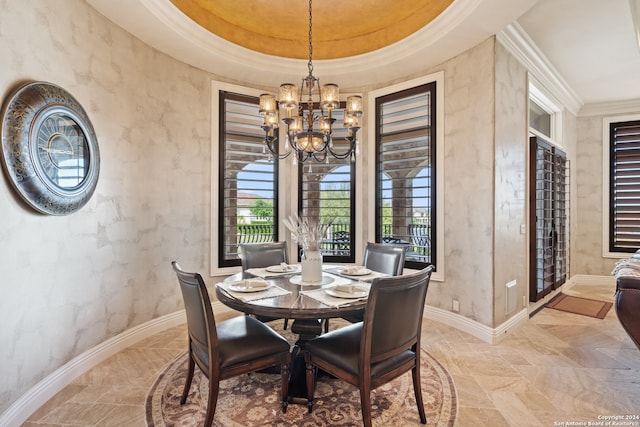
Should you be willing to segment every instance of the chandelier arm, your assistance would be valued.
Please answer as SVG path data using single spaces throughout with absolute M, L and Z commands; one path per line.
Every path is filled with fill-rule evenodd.
M 278 158 L 279 160 L 286 159 L 292 152 L 291 147 L 285 154 L 280 154 L 276 148 L 274 148 L 278 146 L 278 136 L 273 136 L 265 135 L 264 142 L 272 156 Z
M 299 154 L 298 159 L 300 163 L 304 163 L 307 160 L 312 157 L 312 153 L 307 152 L 303 150 L 304 151 L 299 151 Z
M 357 141 L 356 134 L 351 136 L 346 136 L 345 138 L 350 144 L 349 148 L 344 152 L 339 152 L 332 149 L 330 145 L 326 148 L 331 154 L 331 155 L 339 159 L 345 159 L 350 156 L 354 153 Z
M 325 159 L 326 161 L 328 155 L 326 150 L 321 151 L 315 152 L 313 156 L 315 161 L 320 162 L 325 162 Z M 319 154 L 322 154 L 322 156 L 319 156 Z

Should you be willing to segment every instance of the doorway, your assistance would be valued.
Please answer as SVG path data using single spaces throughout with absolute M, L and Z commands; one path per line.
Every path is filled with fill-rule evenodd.
M 565 152 L 539 137 L 535 136 L 530 138 L 530 178 L 529 182 L 530 206 L 530 224 L 532 231 L 530 235 L 530 278 L 529 283 L 530 287 L 529 298 L 530 302 L 537 302 L 552 291 L 564 284 L 568 276 L 569 208 L 569 163 Z

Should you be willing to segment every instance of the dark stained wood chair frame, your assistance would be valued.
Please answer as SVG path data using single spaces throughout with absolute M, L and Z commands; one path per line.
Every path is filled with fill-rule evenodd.
M 273 265 L 277 265 L 283 262 L 288 264 L 289 260 L 286 242 L 282 241 L 276 242 L 248 243 L 239 245 L 241 249 L 242 271 L 252 268 L 265 268 Z M 256 316 L 256 318 L 264 322 L 267 322 L 278 319 L 264 316 Z M 284 318 L 284 330 L 288 329 L 288 319 Z
M 418 272 L 410 275 L 376 279 L 372 284 L 365 312 L 364 322 L 348 326 L 321 336 L 307 343 L 305 353 L 308 402 L 308 410 L 312 412 L 317 370 L 318 368 L 359 388 L 364 426 L 371 427 L 371 391 L 410 370 L 412 374 L 415 397 L 422 424 L 426 424 L 426 420 L 420 383 L 420 353 L 422 316 L 429 282 L 434 266 L 430 266 Z M 314 350 L 314 342 L 321 346 L 323 340 L 328 351 L 327 343 L 335 343 L 332 339 L 350 328 L 354 330 L 349 336 L 360 341 L 357 367 L 352 371 L 342 368 L 335 363 L 320 356 Z M 390 316 L 389 310 L 395 310 L 399 307 L 389 307 L 387 301 L 392 300 L 398 302 L 398 298 L 390 298 L 391 293 L 406 292 L 409 296 L 407 305 L 416 305 L 406 308 L 412 317 L 415 312 L 416 319 L 396 315 L 393 319 L 377 319 L 381 315 Z M 376 374 L 372 374 L 372 366 L 402 354 L 401 363 L 390 369 L 384 369 Z M 397 331 L 399 336 L 389 339 L 388 329 L 386 334 L 380 332 L 380 326 L 385 324 L 394 326 L 390 332 Z M 406 351 L 413 352 L 412 358 L 407 359 Z M 353 355 L 349 354 L 344 358 L 351 360 Z M 390 344 L 399 339 L 403 342 Z
M 180 403 L 184 404 L 188 396 L 196 364 L 209 380 L 209 391 L 204 426 L 211 426 L 214 418 L 219 390 L 219 381 L 252 372 L 274 367 L 279 367 L 281 376 L 281 391 L 282 411 L 286 412 L 288 401 L 288 389 L 291 355 L 288 346 L 285 351 L 275 352 L 227 366 L 221 368 L 220 349 L 221 351 L 217 328 L 211 305 L 210 298 L 201 274 L 184 272 L 177 263 L 173 260 L 172 265 L 177 275 L 181 287 L 196 287 L 198 290 L 201 307 L 192 307 L 194 311 L 192 318 L 187 320 L 189 343 L 188 348 L 188 372 Z M 207 349 L 207 361 L 202 357 L 194 348 L 194 342 Z M 204 328 L 207 342 L 203 342 L 192 329 Z M 261 327 L 270 328 L 255 319 L 248 317 L 245 321 L 257 323 Z M 275 331 L 267 329 L 266 339 L 273 339 L 267 335 L 273 334 L 278 335 Z M 201 321 L 204 325 L 192 325 L 190 321 L 194 322 Z M 185 297 L 185 310 L 188 303 Z
M 394 244 L 366 242 L 363 258 L 363 265 L 371 270 L 387 274 L 391 276 L 398 276 L 403 274 L 406 248 L 405 246 Z M 364 312 L 354 315 L 344 317 L 344 319 L 352 323 L 356 323 L 364 320 Z

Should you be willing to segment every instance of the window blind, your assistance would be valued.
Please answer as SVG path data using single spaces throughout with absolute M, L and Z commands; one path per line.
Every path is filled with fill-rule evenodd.
M 326 161 L 318 162 L 311 159 L 299 165 L 300 186 L 299 205 L 301 217 L 318 218 L 324 223 L 332 223 L 321 245 L 321 252 L 325 261 L 330 262 L 355 262 L 354 248 L 355 224 L 355 163 L 348 157 L 344 159 L 339 159 L 328 154 Z M 341 108 L 333 111 L 333 116 L 336 120 L 333 127 L 333 147 L 338 153 L 345 152 L 349 145 L 346 138 L 348 131 L 343 125 L 343 104 Z
M 640 121 L 610 123 L 610 198 L 609 251 L 614 252 L 635 252 L 640 246 Z
M 399 244 L 407 246 L 406 266 L 412 268 L 422 268 L 429 264 L 435 264 L 435 211 L 435 103 L 435 82 L 381 97 L 376 99 L 376 242 Z
M 277 164 L 268 154 L 263 142 L 264 135 L 260 127 L 263 120 L 258 111 L 258 98 L 221 91 L 220 96 L 220 169 L 221 175 L 219 197 L 219 258 L 220 267 L 232 266 L 241 264 L 238 252 L 238 245 L 244 243 L 268 242 L 277 240 L 278 232 L 277 208 L 278 204 L 277 183 Z

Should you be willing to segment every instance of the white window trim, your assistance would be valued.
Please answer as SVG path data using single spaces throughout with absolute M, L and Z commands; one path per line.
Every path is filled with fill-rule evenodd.
M 366 148 L 367 152 L 368 165 L 367 174 L 369 183 L 375 183 L 375 158 L 376 154 L 375 147 L 375 104 L 376 98 L 429 83 L 436 82 L 436 98 L 435 102 L 436 108 L 436 180 L 436 249 L 437 253 L 436 270 L 431 276 L 431 280 L 440 281 L 445 281 L 445 260 L 444 237 L 445 223 L 444 206 L 444 92 L 444 70 L 435 73 L 391 86 L 368 92 L 367 132 L 369 143 Z M 367 201 L 367 216 L 362 218 L 368 223 L 367 241 L 375 241 L 375 197 L 369 197 Z M 364 189 L 356 188 L 357 194 L 363 195 Z
M 528 126 L 531 133 L 544 139 L 549 141 L 553 141 L 553 143 L 567 153 L 566 147 L 563 146 L 563 126 L 562 113 L 564 109 L 562 105 L 558 100 L 545 90 L 539 81 L 529 72 L 529 99 L 533 101 L 551 116 L 550 131 L 551 135 L 546 135 Z M 527 113 L 527 121 L 529 116 Z
M 602 256 L 605 258 L 614 258 L 621 259 L 629 257 L 629 253 L 609 252 L 609 226 L 610 216 L 609 212 L 610 184 L 609 180 L 610 170 L 610 124 L 613 123 L 640 120 L 640 114 L 628 114 L 626 115 L 603 117 L 602 133 L 603 165 L 602 188 L 602 212 L 603 216 L 602 225 Z

